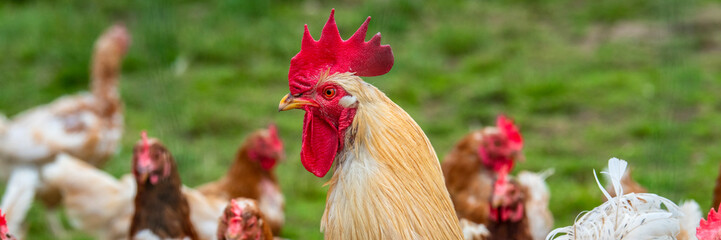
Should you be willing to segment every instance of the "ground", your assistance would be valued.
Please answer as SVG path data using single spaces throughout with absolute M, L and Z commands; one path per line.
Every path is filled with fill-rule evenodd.
M 104 169 L 116 176 L 129 172 L 131 148 L 142 130 L 165 141 L 176 157 L 184 183 L 193 187 L 223 175 L 240 143 L 248 133 L 271 122 L 277 123 L 287 148 L 287 159 L 277 167 L 287 206 L 283 237 L 295 239 L 320 239 L 319 222 L 324 206 L 327 179 L 316 178 L 302 167 L 299 160 L 303 111 L 277 112 L 278 100 L 288 92 L 287 73 L 290 58 L 299 51 L 304 23 L 316 38 L 333 7 L 342 36 L 349 37 L 367 16 L 372 16 L 369 33 L 383 32 L 382 43 L 392 45 L 396 66 L 385 76 L 366 78 L 407 111 L 423 128 L 441 158 L 466 132 L 492 123 L 500 112 L 514 118 L 524 134 L 526 161 L 518 164 L 515 171 L 556 169 L 548 181 L 552 193 L 551 208 L 558 226 L 570 225 L 577 214 L 601 204 L 601 194 L 594 182 L 592 169 L 601 170 L 611 156 L 628 160 L 638 181 L 651 191 L 677 202 L 695 198 L 706 212 L 710 206 L 711 194 L 721 157 L 721 67 L 721 6 L 711 0 L 678 1 L 624 0 L 584 1 L 567 0 L 415 1 L 294 1 L 141 1 L 17 0 L 0 3 L 0 111 L 9 116 L 67 94 L 88 89 L 88 64 L 94 39 L 109 25 L 122 20 L 134 35 L 120 85 L 126 111 L 126 127 L 122 148 Z M 43 207 L 36 203 L 29 216 L 31 239 L 52 239 L 42 218 Z M 84 234 L 73 232 L 72 239 L 88 239 Z

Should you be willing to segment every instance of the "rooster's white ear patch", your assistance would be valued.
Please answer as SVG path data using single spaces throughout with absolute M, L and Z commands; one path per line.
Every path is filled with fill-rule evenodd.
M 343 107 L 348 108 L 357 108 L 357 98 L 354 96 L 347 95 L 347 96 L 342 97 L 339 102 Z

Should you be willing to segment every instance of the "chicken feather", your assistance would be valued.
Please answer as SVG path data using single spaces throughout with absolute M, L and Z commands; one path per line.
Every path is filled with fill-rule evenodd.
M 603 194 L 610 200 L 590 211 L 581 214 L 572 226 L 558 228 L 550 232 L 546 239 L 556 239 L 560 240 L 581 239 L 613 240 L 624 239 L 675 239 L 680 231 L 679 222 L 683 214 L 677 205 L 664 197 L 649 193 L 632 193 L 624 195 L 620 182 L 621 178 L 627 167 L 627 161 L 611 158 L 608 164 L 608 172 L 603 172 L 611 178 L 614 190 L 620 195 L 613 198 L 601 185 L 594 170 L 594 175 L 597 183 Z

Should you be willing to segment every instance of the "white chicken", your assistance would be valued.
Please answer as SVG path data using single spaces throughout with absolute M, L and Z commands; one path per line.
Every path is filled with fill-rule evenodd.
M 39 196 L 50 209 L 60 201 L 56 190 L 47 188 L 38 185 L 37 168 L 54 159 L 57 154 L 64 152 L 83 159 L 96 166 L 100 166 L 116 152 L 122 134 L 123 126 L 122 104 L 118 90 L 118 82 L 122 59 L 126 52 L 130 41 L 129 32 L 121 25 L 116 25 L 109 28 L 96 42 L 91 69 L 91 92 L 62 97 L 49 104 L 37 107 L 18 114 L 11 120 L 0 116 L 0 175 L 5 179 L 9 173 L 8 189 L 18 188 L 24 190 L 19 192 L 8 191 L 4 194 L 0 207 L 8 210 L 8 227 L 12 232 L 20 233 L 20 226 L 28 209 L 15 209 L 19 202 L 27 196 Z M 50 211 L 49 220 L 52 230 L 57 234 L 64 232 L 54 211 Z M 39 187 L 39 192 L 35 193 L 35 186 Z M 37 171 L 30 175 L 28 171 Z
M 627 162 L 613 157 L 608 163 L 608 172 L 601 172 L 607 174 L 611 179 L 614 189 L 618 196 L 613 197 L 602 187 L 594 170 L 594 174 L 598 186 L 609 201 L 579 216 L 573 225 L 556 229 L 550 232 L 546 239 L 556 239 L 560 240 L 575 239 L 616 240 L 629 239 L 639 240 L 652 239 L 675 239 L 680 231 L 680 222 L 683 214 L 680 208 L 673 202 L 663 197 L 649 193 L 631 193 L 624 195 L 623 189 L 620 182 L 627 166 Z

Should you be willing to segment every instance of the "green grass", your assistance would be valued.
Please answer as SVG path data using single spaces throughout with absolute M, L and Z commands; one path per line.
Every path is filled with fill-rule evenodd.
M 287 72 L 290 58 L 298 51 L 304 22 L 316 38 L 333 7 L 342 35 L 348 38 L 368 15 L 373 16 L 369 32 L 383 32 L 383 43 L 392 45 L 396 57 L 394 69 L 387 75 L 365 79 L 378 87 L 414 117 L 428 135 L 441 158 L 468 131 L 492 123 L 498 113 L 509 114 L 521 126 L 526 142 L 526 160 L 516 168 L 537 171 L 555 167 L 556 173 L 547 180 L 552 192 L 551 207 L 558 226 L 569 225 L 579 212 L 601 204 L 601 195 L 595 185 L 591 169 L 601 170 L 610 156 L 629 160 L 637 180 L 651 191 L 676 201 L 695 198 L 706 211 L 710 206 L 711 192 L 721 156 L 718 145 L 721 135 L 721 32 L 689 28 L 698 12 L 710 9 L 713 1 L 627 0 L 581 1 L 564 0 L 418 1 L 314 1 L 247 1 L 219 0 L 196 3 L 189 1 L 40 1 L 0 2 L 0 110 L 9 116 L 69 93 L 87 89 L 88 65 L 92 43 L 102 30 L 117 20 L 127 23 L 134 40 L 124 64 L 121 90 L 126 106 L 126 129 L 121 150 L 105 169 L 117 177 L 129 171 L 130 147 L 143 129 L 165 141 L 176 157 L 184 183 L 193 187 L 222 176 L 246 133 L 275 121 L 286 144 L 288 158 L 277 169 L 287 204 L 284 237 L 295 239 L 320 239 L 319 224 L 325 201 L 324 181 L 305 171 L 299 161 L 302 111 L 276 112 L 278 100 L 287 92 Z M 54 239 L 46 229 L 42 206 L 36 203 L 29 215 L 30 239 Z M 186 60 L 188 70 L 178 74 L 175 67 Z M 630 36 L 624 28 L 648 33 Z M 72 239 L 88 239 L 81 233 L 73 233 Z

